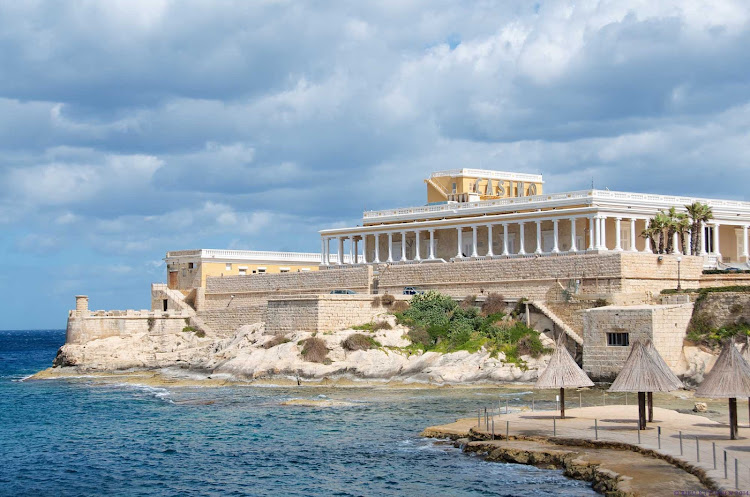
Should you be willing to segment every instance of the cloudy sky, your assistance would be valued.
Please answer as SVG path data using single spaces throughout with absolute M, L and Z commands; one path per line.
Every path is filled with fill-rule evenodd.
M 436 169 L 471 167 L 543 173 L 547 191 L 582 189 L 592 184 L 612 189 L 747 199 L 750 179 L 750 8 L 746 0 L 550 2 L 402 0 L 363 2 L 103 0 L 59 2 L 0 0 L 0 253 L 5 260 L 0 271 L 0 329 L 63 328 L 76 293 L 89 294 L 93 308 L 146 308 L 149 304 L 149 283 L 166 279 L 162 259 L 167 249 L 220 248 L 319 251 L 318 228 L 358 224 L 363 209 L 423 204 L 425 197 L 423 178 Z

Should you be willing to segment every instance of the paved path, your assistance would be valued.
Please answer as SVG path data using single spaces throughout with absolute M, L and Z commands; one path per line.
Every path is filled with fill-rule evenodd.
M 518 412 L 485 417 L 482 411 L 481 425 L 477 427 L 477 417 L 464 419 L 451 424 L 438 427 L 443 433 L 465 436 L 471 430 L 491 437 L 493 419 L 496 438 L 505 438 L 506 425 L 511 440 L 515 437 L 551 437 L 609 441 L 638 445 L 704 469 L 718 487 L 729 490 L 735 490 L 735 459 L 737 466 L 737 489 L 750 491 L 750 429 L 740 427 L 740 440 L 729 440 L 729 429 L 727 424 L 714 421 L 701 416 L 680 413 L 667 409 L 654 407 L 654 423 L 648 423 L 647 429 L 639 432 L 637 428 L 638 406 L 611 405 L 607 406 L 566 409 L 566 419 L 560 420 L 558 411 Z M 724 478 L 724 451 L 727 455 L 727 479 Z M 716 456 L 716 469 L 714 469 L 714 444 Z M 682 436 L 682 451 L 680 447 L 680 432 Z

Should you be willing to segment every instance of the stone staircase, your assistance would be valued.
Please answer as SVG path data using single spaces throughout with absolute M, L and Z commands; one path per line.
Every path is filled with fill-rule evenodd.
M 570 338 L 580 345 L 583 345 L 583 340 L 582 319 L 581 324 L 580 332 L 576 330 L 567 323 L 573 320 L 569 317 L 567 322 L 563 319 L 546 304 L 539 301 L 529 301 L 528 304 L 532 306 L 537 310 L 548 318 Z

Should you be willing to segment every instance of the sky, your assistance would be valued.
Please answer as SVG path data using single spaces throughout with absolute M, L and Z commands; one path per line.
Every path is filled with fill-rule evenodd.
M 744 0 L 616 1 L 504 1 L 380 0 L 376 2 L 299 1 L 39 0 L 0 0 L 0 256 L 0 329 L 63 328 L 76 294 L 88 294 L 93 309 L 149 308 L 151 282 L 165 282 L 164 255 L 169 250 L 200 248 L 320 251 L 319 229 L 361 224 L 362 210 L 421 205 L 427 200 L 423 180 L 431 171 L 468 167 L 544 174 L 546 192 L 596 188 L 747 200 L 750 175 L 750 3 Z

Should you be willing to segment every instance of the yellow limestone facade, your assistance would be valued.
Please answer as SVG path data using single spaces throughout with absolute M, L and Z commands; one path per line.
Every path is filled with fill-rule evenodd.
M 185 292 L 198 288 L 205 288 L 207 277 L 239 276 L 257 274 L 270 274 L 317 271 L 321 264 L 321 255 L 317 253 L 257 251 L 201 249 L 195 250 L 184 250 L 167 252 L 165 259 L 167 270 L 167 282 L 168 288 Z M 349 263 L 348 257 L 344 257 L 344 263 Z
M 640 235 L 655 214 L 673 207 L 685 213 L 685 206 L 697 201 L 710 205 L 715 218 L 701 226 L 701 245 L 698 252 L 704 258 L 704 268 L 714 268 L 724 263 L 748 265 L 748 229 L 750 225 L 750 202 L 591 189 L 558 193 L 544 193 L 542 175 L 536 175 L 476 169 L 459 169 L 432 173 L 427 180 L 427 205 L 364 212 L 361 226 L 320 230 L 322 268 L 332 268 L 346 264 L 345 258 L 357 264 L 404 264 L 443 263 L 502 258 L 542 257 L 615 252 L 652 252 L 649 242 Z M 677 256 L 681 246 L 677 243 Z

